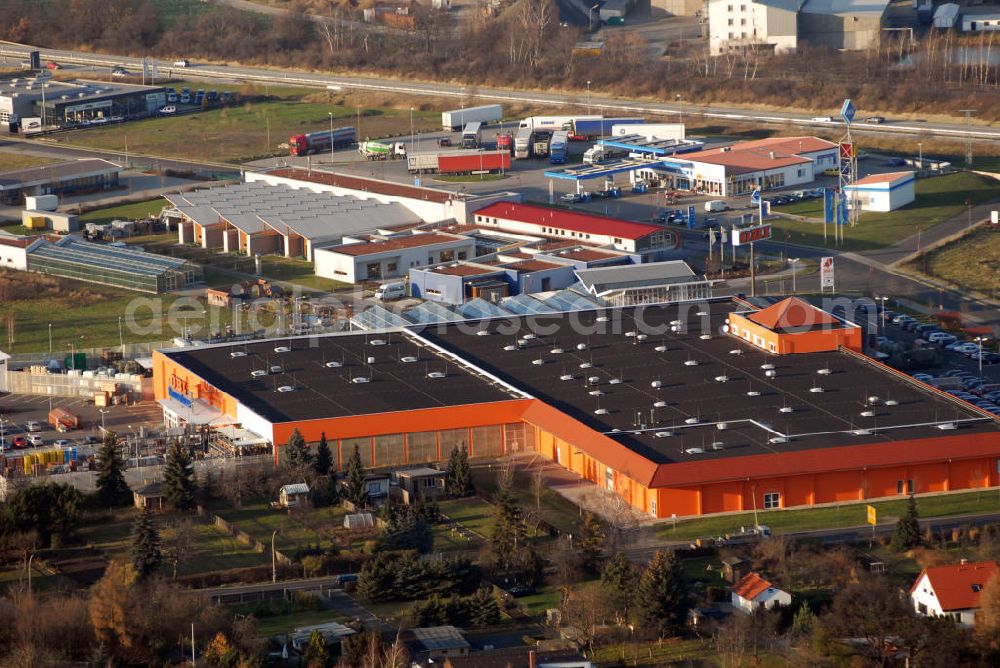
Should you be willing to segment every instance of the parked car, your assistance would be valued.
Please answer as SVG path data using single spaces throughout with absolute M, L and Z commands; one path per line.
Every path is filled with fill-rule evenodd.
M 898 157 L 893 157 L 888 160 L 886 164 L 891 167 L 896 166 L 901 166 L 905 165 L 905 159 Z
M 27 439 L 23 436 L 16 436 L 13 440 L 13 447 L 17 449 L 22 449 L 27 447 L 28 443 Z
M 190 61 L 186 59 L 181 59 L 174 61 L 173 67 L 179 67 L 183 68 L 190 67 L 191 65 Z
M 437 140 L 437 145 L 440 147 L 448 147 L 452 146 L 452 140 L 448 137 L 442 137 Z
M 218 92 L 213 89 L 206 94 L 206 98 L 210 103 L 214 103 L 218 101 L 219 97 Z
M 30 445 L 35 446 L 40 446 L 44 444 L 43 438 L 39 435 L 35 434 L 27 435 L 27 440 Z
M 27 421 L 25 426 L 27 431 L 31 432 L 40 431 L 41 429 L 41 424 L 37 421 Z
M 865 118 L 865 123 L 872 124 L 883 124 L 886 120 L 884 117 L 877 115 L 873 116 Z
M 124 68 L 119 66 L 112 69 L 111 75 L 112 77 L 121 78 L 130 76 L 129 71 Z
M 58 439 L 53 442 L 53 446 L 60 447 L 67 447 L 71 445 L 69 440 L 65 439 Z
M 81 441 L 83 444 L 88 445 L 101 444 L 102 440 L 96 436 L 89 435 L 82 438 Z
M 560 196 L 560 201 L 567 203 L 579 203 L 583 201 L 582 195 L 578 193 L 567 193 Z
M 811 122 L 824 123 L 832 123 L 834 119 L 830 116 L 818 116 L 810 118 Z
M 834 167 L 824 169 L 823 173 L 824 175 L 834 177 L 839 176 L 840 172 L 838 168 Z
M 176 114 L 177 110 L 176 106 L 172 105 L 166 105 L 158 110 L 161 115 L 165 115 Z
M 49 61 L 45 64 L 45 68 L 52 70 L 57 70 L 63 67 L 57 62 L 53 61 Z

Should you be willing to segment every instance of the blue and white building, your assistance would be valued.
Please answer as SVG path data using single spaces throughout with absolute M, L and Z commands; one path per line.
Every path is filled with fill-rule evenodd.
M 875 174 L 859 179 L 852 185 L 845 186 L 849 207 L 856 201 L 862 211 L 886 212 L 896 210 L 915 201 L 915 185 L 916 179 L 913 171 L 904 171 L 880 174 Z

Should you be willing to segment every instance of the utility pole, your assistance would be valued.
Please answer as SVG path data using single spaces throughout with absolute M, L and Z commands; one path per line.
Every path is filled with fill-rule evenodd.
M 966 151 L 965 162 L 967 167 L 971 167 L 973 163 L 972 134 L 971 136 L 971 115 L 977 112 L 973 109 L 964 109 L 959 111 L 965 114 L 966 122 Z

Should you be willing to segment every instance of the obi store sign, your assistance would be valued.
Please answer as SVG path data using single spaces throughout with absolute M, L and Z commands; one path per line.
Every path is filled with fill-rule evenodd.
M 193 401 L 190 395 L 187 381 L 176 376 L 172 375 L 169 380 L 168 387 L 168 396 L 177 401 L 186 407 L 191 408 Z

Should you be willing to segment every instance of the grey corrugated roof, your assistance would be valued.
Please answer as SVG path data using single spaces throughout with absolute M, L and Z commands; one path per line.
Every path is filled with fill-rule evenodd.
M 411 629 L 414 638 L 428 651 L 453 649 L 458 648 L 469 648 L 469 644 L 462 635 L 459 629 L 453 626 L 437 626 L 439 627 L 419 628 L 421 627 Z
M 880 16 L 885 13 L 890 0 L 806 0 L 801 8 L 802 12 L 814 14 L 843 15 L 860 16 L 865 15 L 875 17 Z
M 598 294 L 609 290 L 642 287 L 685 282 L 695 278 L 696 274 L 684 261 L 675 260 L 635 265 L 625 265 L 601 268 L 581 269 L 575 271 L 578 278 L 587 289 Z
M 44 183 L 81 178 L 102 174 L 120 173 L 123 168 L 111 162 L 103 159 L 82 159 L 54 164 L 17 170 L 7 171 L 0 173 L 0 190 L 16 189 Z
M 293 233 L 313 241 L 322 241 L 381 228 L 388 228 L 421 222 L 417 216 L 401 205 L 350 196 L 340 196 L 260 182 L 252 182 L 168 195 L 167 199 L 184 213 L 189 206 L 202 217 L 208 209 L 247 233 L 259 232 L 269 227 L 282 234 Z
M 57 244 L 46 242 L 29 252 L 29 265 L 32 257 L 48 258 L 83 267 L 97 267 L 148 276 L 158 276 L 170 270 L 181 270 L 188 262 L 184 260 L 127 248 L 123 248 L 83 241 L 72 237 L 66 237 Z

